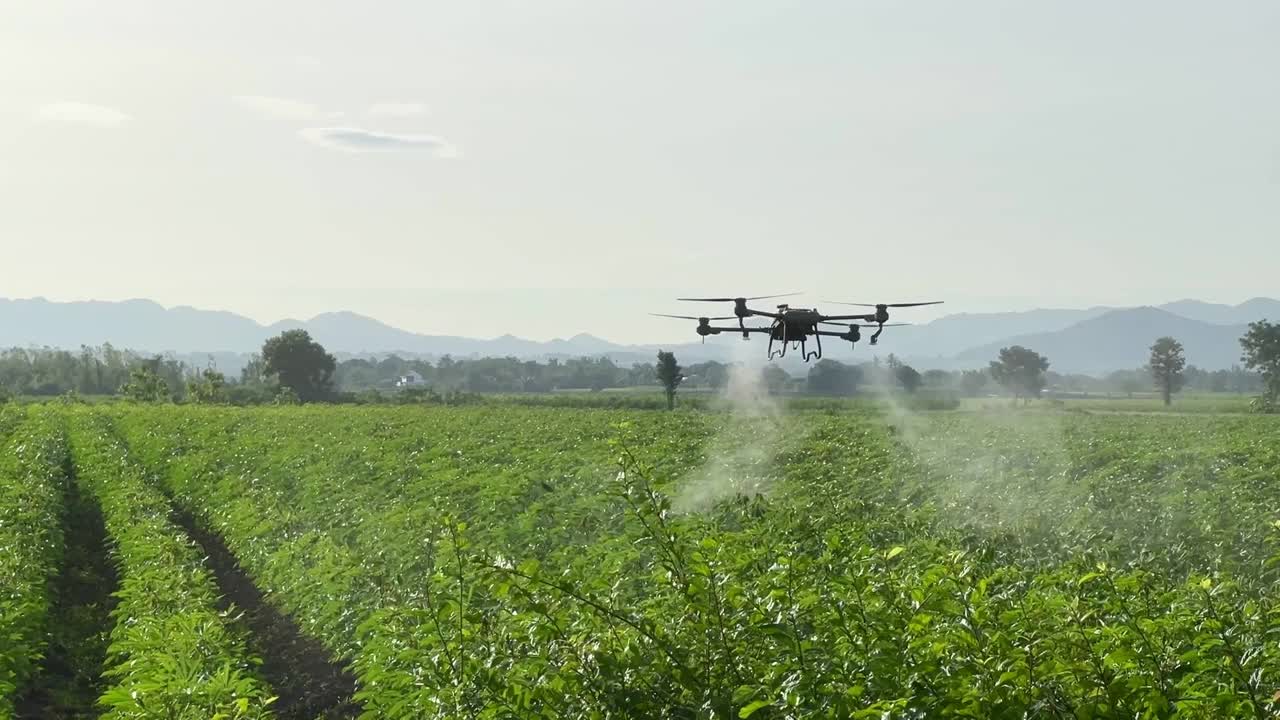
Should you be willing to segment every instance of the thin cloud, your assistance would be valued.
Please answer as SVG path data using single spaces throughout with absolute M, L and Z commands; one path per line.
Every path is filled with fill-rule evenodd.
M 311 120 L 322 117 L 333 117 L 341 114 L 324 113 L 313 104 L 286 98 L 268 96 L 242 95 L 233 98 L 236 102 L 244 107 L 257 112 L 275 117 L 294 120 Z
M 401 151 L 431 151 L 438 157 L 457 157 L 457 150 L 440 137 L 430 135 L 391 133 L 355 128 L 329 127 L 327 128 L 309 128 L 301 130 L 299 134 L 304 140 L 328 148 L 354 152 Z
M 425 104 L 414 102 L 385 102 L 372 105 L 368 110 L 368 115 L 376 117 L 412 117 L 426 115 L 428 110 Z
M 116 109 L 104 106 L 77 102 L 57 102 L 42 106 L 36 111 L 36 116 L 43 121 L 65 124 L 106 128 L 114 128 L 122 126 L 132 119 L 129 115 Z

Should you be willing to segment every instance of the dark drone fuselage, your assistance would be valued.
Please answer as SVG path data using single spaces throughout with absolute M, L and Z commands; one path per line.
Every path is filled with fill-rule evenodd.
M 818 328 L 818 323 L 824 318 L 816 309 L 790 308 L 784 306 L 779 308 L 779 318 L 771 327 L 770 337 L 778 341 L 796 341 L 814 333 Z

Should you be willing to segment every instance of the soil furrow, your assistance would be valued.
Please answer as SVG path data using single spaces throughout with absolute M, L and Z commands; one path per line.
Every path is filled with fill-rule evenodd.
M 118 586 L 116 568 L 108 556 L 108 540 L 101 512 L 94 502 L 79 492 L 73 469 L 68 462 L 65 525 L 65 555 L 61 570 L 55 581 L 54 605 L 50 619 L 48 647 L 38 676 L 17 703 L 17 717 L 26 720 L 51 720 L 95 718 L 101 714 L 96 704 L 106 685 L 102 677 L 112 622 L 111 613 L 116 603 L 112 595 Z
M 204 528 L 193 515 L 175 505 L 172 518 L 202 549 L 221 592 L 223 610 L 233 603 L 244 615 L 245 624 L 251 632 L 250 647 L 264 661 L 260 671 L 280 698 L 272 707 L 281 720 L 333 720 L 359 717 L 362 711 L 352 697 L 356 690 L 356 678 L 342 664 L 332 661 L 328 652 L 319 642 L 305 635 L 291 618 L 274 608 L 239 565 L 235 557 L 219 535 Z

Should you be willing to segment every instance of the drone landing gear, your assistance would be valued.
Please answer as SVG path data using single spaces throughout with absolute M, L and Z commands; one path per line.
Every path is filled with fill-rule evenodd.
M 877 331 L 870 336 L 869 341 L 870 345 L 876 345 L 879 337 L 884 329 L 884 322 L 879 322 L 878 325 Z
M 768 354 L 768 359 L 771 361 L 784 357 L 786 353 L 786 344 L 785 339 L 781 344 L 781 349 L 775 351 L 773 346 L 775 341 L 771 336 L 769 341 Z
M 804 340 L 801 341 L 801 348 L 806 362 L 813 360 L 820 359 L 822 354 L 821 341 L 821 336 L 815 334 L 814 338 L 817 349 L 813 352 L 806 352 L 804 349 Z
M 788 341 L 786 333 L 786 326 L 779 320 L 775 320 L 771 329 L 768 350 L 768 359 L 771 361 L 784 357 L 786 353 Z M 775 340 L 780 340 L 780 350 L 774 351 L 774 344 Z
M 775 330 L 779 330 L 780 338 L 771 332 L 768 350 L 768 357 L 770 361 L 779 359 L 785 356 L 789 343 L 792 349 L 799 349 L 805 361 L 820 359 L 822 354 L 821 337 L 815 334 L 816 350 L 810 352 L 807 348 L 807 338 L 803 335 L 797 340 L 790 339 L 787 334 L 787 327 L 785 323 L 775 323 Z M 779 342 L 780 349 L 774 350 L 775 341 Z

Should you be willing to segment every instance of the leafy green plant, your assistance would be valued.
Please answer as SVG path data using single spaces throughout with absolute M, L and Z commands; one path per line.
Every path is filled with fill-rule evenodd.
M 61 560 L 63 545 L 61 521 L 62 497 L 67 457 L 65 443 L 56 419 L 43 412 L 37 412 L 13 431 L 13 436 L 0 453 L 0 718 L 13 715 L 15 694 L 30 680 L 43 654 L 48 618 L 52 602 L 50 580 Z M 26 418 L 15 413 L 7 417 L 14 420 Z
M 151 367 L 144 365 L 135 368 L 131 371 L 128 382 L 122 385 L 119 392 L 123 397 L 137 402 L 152 403 L 160 403 L 171 399 L 170 389 L 164 379 Z
M 224 541 L 267 598 L 354 670 L 368 717 L 485 718 L 1276 717 L 1280 651 L 1274 641 L 1280 554 L 1277 421 L 1269 417 L 1115 416 L 1050 413 L 927 413 L 886 420 L 856 404 L 815 404 L 784 419 L 746 422 L 729 414 L 485 403 L 476 405 L 231 408 L 140 405 L 68 410 L 77 465 L 107 513 L 123 567 L 189 567 L 189 547 L 157 560 L 126 540 L 141 525 L 152 548 L 169 547 L 157 485 Z M 190 657 L 193 638 L 236 632 L 167 618 L 167 611 L 123 590 L 133 618 L 146 618 L 139 651 L 163 635 Z M 711 489 L 693 511 L 679 501 L 692 484 Z
M 228 720 L 270 717 L 271 694 L 256 672 L 256 661 L 248 652 L 234 614 L 216 610 L 217 589 L 193 542 L 168 520 L 170 508 L 164 497 L 148 484 L 124 445 L 99 418 L 83 411 L 71 414 L 71 447 L 79 482 L 100 505 L 107 530 L 113 541 L 120 577 L 106 675 L 113 683 L 100 700 L 107 718 L 224 718 Z

